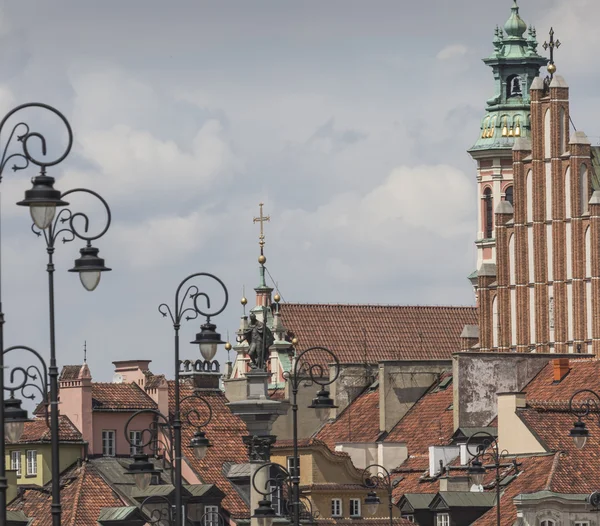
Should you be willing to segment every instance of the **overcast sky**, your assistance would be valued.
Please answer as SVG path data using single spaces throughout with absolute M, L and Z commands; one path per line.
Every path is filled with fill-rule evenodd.
M 85 292 L 75 275 L 67 273 L 82 243 L 58 246 L 56 279 L 58 364 L 82 363 L 84 339 L 88 346 L 88 362 L 95 380 L 111 380 L 114 359 L 150 358 L 153 371 L 173 377 L 172 326 L 157 313 L 158 303 L 172 300 L 177 283 L 191 272 L 214 272 L 229 286 L 231 301 L 225 313 L 214 320 L 224 336 L 237 330 L 243 285 L 252 305 L 258 278 L 258 227 L 251 222 L 262 200 L 272 222 L 266 226 L 268 268 L 286 301 L 319 303 L 472 304 L 474 295 L 466 277 L 475 267 L 475 165 L 466 152 L 476 139 L 486 100 L 493 95 L 493 75 L 480 59 L 491 54 L 494 28 L 509 17 L 512 0 L 226 1 L 219 2 L 135 0 L 116 2 L 38 1 L 0 3 L 0 111 L 28 101 L 46 102 L 64 111 L 74 128 L 75 144 L 69 159 L 50 171 L 62 191 L 82 185 L 103 194 L 113 209 L 113 226 L 97 244 L 113 272 L 104 275 L 96 292 Z M 5 175 L 2 186 L 2 276 L 7 345 L 29 344 L 48 356 L 47 283 L 45 245 L 31 233 L 27 210 L 15 206 L 36 170 Z M 597 53 L 600 37 L 596 26 L 600 11 L 598 0 L 520 0 L 522 18 L 537 27 L 540 45 L 552 24 L 561 43 L 555 62 L 571 88 L 573 121 L 597 143 L 600 139 Z M 49 153 L 60 148 L 65 138 L 57 122 L 26 116 L 48 133 Z M 182 358 L 198 358 L 198 351 L 187 344 L 199 327 L 192 321 L 182 327 Z M 99 226 L 100 213 L 91 220 Z

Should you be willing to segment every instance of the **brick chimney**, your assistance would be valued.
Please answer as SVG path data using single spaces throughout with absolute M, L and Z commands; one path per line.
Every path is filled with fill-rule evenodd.
M 190 378 L 193 382 L 195 390 L 202 391 L 220 391 L 220 381 L 221 375 L 219 362 L 215 361 L 210 362 L 200 359 L 194 361 L 188 360 L 180 361 L 180 374 L 181 378 Z
M 553 359 L 553 378 L 554 382 L 559 382 L 570 372 L 569 360 L 568 358 Z
M 145 387 L 146 376 L 145 372 L 149 370 L 149 365 L 152 360 L 124 360 L 122 361 L 114 361 L 115 371 L 113 379 L 113 383 L 137 383 L 143 390 Z
M 85 362 L 83 365 L 68 365 L 63 367 L 59 380 L 59 388 L 60 414 L 68 416 L 73 423 L 82 434 L 84 440 L 88 442 L 88 447 L 90 452 L 94 452 L 93 435 L 92 406 L 92 377 L 88 366 Z

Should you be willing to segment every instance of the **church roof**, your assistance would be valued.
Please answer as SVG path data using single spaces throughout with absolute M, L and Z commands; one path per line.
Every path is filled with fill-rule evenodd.
M 460 351 L 460 335 L 465 325 L 478 324 L 477 308 L 461 306 L 407 306 L 373 305 L 311 304 L 285 303 L 279 306 L 284 326 L 298 338 L 300 350 L 315 346 L 327 347 L 336 354 L 341 363 L 375 363 L 385 360 L 450 360 L 452 353 Z

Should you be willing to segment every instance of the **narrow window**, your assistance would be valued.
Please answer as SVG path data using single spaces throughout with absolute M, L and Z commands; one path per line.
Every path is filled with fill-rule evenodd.
M 589 202 L 588 176 L 588 172 L 586 164 L 582 164 L 580 168 L 580 191 L 581 211 L 581 215 L 587 214 L 589 210 L 588 208 Z
M 492 192 L 489 187 L 484 190 L 484 239 L 491 239 L 493 231 L 493 203 Z
M 17 477 L 21 477 L 21 455 L 20 451 L 12 451 L 11 454 L 11 470 L 12 470 L 16 471 Z
M 505 190 L 505 197 L 506 201 L 510 202 L 510 204 L 514 206 L 513 197 L 513 186 L 508 186 Z
M 331 516 L 334 517 L 341 517 L 342 515 L 342 503 L 341 499 L 337 498 L 331 500 Z
M 436 514 L 436 526 L 450 526 L 450 518 L 448 513 L 440 513 Z
M 218 516 L 219 512 L 219 507 L 212 505 L 206 505 L 204 508 L 204 526 L 218 526 L 219 522 Z
M 26 455 L 27 466 L 26 468 L 27 472 L 27 476 L 37 476 L 37 450 L 27 450 Z
M 405 518 L 411 522 L 415 523 L 415 518 L 413 514 L 409 514 L 403 517 Z
M 296 459 L 293 457 L 287 457 L 287 469 L 289 473 L 293 476 L 301 477 L 300 476 L 300 465 L 296 466 L 294 460 Z
M 137 454 L 141 454 L 143 449 L 141 446 L 142 440 L 142 431 L 129 431 L 130 452 L 130 456 L 133 456 Z
M 115 456 L 115 430 L 102 430 L 102 444 L 103 456 L 111 456 L 109 457 Z
M 361 515 L 361 503 L 360 499 L 353 498 L 351 499 L 350 500 L 350 517 L 360 517 Z

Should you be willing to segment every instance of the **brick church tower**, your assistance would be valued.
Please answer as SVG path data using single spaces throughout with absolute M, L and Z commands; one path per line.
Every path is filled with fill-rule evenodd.
M 551 59 L 548 70 L 551 75 L 544 80 L 533 75 L 533 64 L 537 68 L 547 61 L 535 54 L 535 32 L 530 28 L 528 41 L 520 38 L 527 30 L 514 4 L 511 17 L 504 28 L 509 37 L 504 38 L 501 30 L 496 43 L 496 59 L 485 60 L 493 67 L 500 94 L 489 102 L 481 138 L 469 152 L 478 161 L 478 188 L 482 206 L 479 213 L 478 270 L 470 277 L 477 291 L 479 311 L 479 337 L 477 348 L 482 351 L 518 352 L 599 353 L 600 349 L 600 186 L 598 182 L 598 153 L 583 132 L 570 133 L 569 90 L 564 78 L 554 74 L 556 67 Z M 506 66 L 502 59 L 507 42 L 517 43 L 522 52 L 521 65 Z M 494 116 L 501 121 L 500 139 L 486 138 L 485 126 Z M 518 84 L 525 90 L 511 103 L 511 87 Z M 516 120 L 503 116 L 512 106 L 522 125 L 518 131 Z M 522 76 L 520 81 L 510 82 L 514 75 Z M 509 54 L 517 53 L 512 43 Z M 497 123 L 491 134 L 498 134 Z M 551 33 L 550 48 L 554 44 Z

